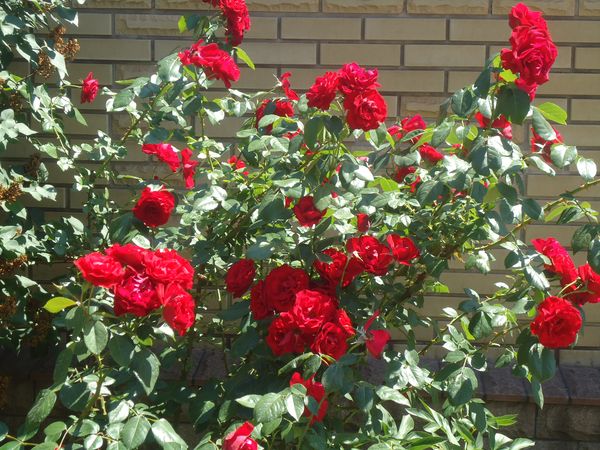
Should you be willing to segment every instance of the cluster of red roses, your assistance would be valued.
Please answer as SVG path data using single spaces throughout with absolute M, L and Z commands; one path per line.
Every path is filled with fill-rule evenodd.
M 547 25 L 540 12 L 531 11 L 525 4 L 519 3 L 512 8 L 509 17 L 509 24 L 512 29 L 510 40 L 512 48 L 501 50 L 502 66 L 520 77 L 514 82 L 518 87 L 528 93 L 533 101 L 539 85 L 546 83 L 549 79 L 549 73 L 558 55 L 557 49 L 551 38 Z
M 84 278 L 93 285 L 110 289 L 114 295 L 114 314 L 119 316 L 130 313 L 141 318 L 163 306 L 162 315 L 169 326 L 183 336 L 195 321 L 195 303 L 188 291 L 193 287 L 194 270 L 188 261 L 179 255 L 177 251 L 164 249 L 153 251 L 131 244 L 122 245 L 114 244 L 103 253 L 94 252 L 81 257 L 74 262 Z
M 251 21 L 245 0 L 201 0 L 205 3 L 209 3 L 214 7 L 218 7 L 221 11 L 226 23 L 226 31 L 227 41 L 233 46 L 237 46 L 242 43 L 245 32 L 251 29 Z
M 180 60 L 183 65 L 192 65 L 202 68 L 208 79 L 221 79 L 227 88 L 231 88 L 231 82 L 239 79 L 240 75 L 240 71 L 238 66 L 230 54 L 220 48 L 217 43 L 204 44 L 204 40 L 200 40 L 187 49 L 178 54 Z
M 543 345 L 550 348 L 557 348 L 566 347 L 575 342 L 578 332 L 582 325 L 582 317 L 575 305 L 581 306 L 587 303 L 600 303 L 600 275 L 595 272 L 589 264 L 576 267 L 566 249 L 554 238 L 536 239 L 532 241 L 535 249 L 549 259 L 550 263 L 544 265 L 546 271 L 557 277 L 562 288 L 560 297 L 548 297 L 538 307 L 538 314 L 531 326 L 532 333 L 537 336 Z

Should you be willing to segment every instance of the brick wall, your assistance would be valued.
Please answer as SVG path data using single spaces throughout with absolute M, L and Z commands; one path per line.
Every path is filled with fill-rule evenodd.
M 300 91 L 308 88 L 317 75 L 351 61 L 379 68 L 382 87 L 391 117 L 420 113 L 428 119 L 435 117 L 440 102 L 456 89 L 473 82 L 486 58 L 507 44 L 509 32 L 506 16 L 514 0 L 246 0 L 252 12 L 253 26 L 243 46 L 257 65 L 256 72 L 244 67 L 238 87 L 245 90 L 269 88 L 275 83 L 272 74 L 293 71 L 292 86 Z M 81 50 L 78 60 L 72 67 L 72 79 L 82 78 L 92 69 L 102 84 L 112 85 L 115 81 L 150 73 L 155 62 L 172 51 L 190 43 L 190 37 L 179 35 L 176 25 L 179 15 L 208 8 L 199 0 L 88 0 L 80 16 L 80 28 L 73 31 L 80 36 Z M 529 0 L 528 5 L 545 12 L 552 35 L 559 48 L 559 56 L 550 81 L 539 90 L 538 102 L 553 100 L 569 112 L 570 126 L 560 130 L 569 143 L 577 145 L 582 153 L 596 160 L 600 146 L 596 138 L 600 133 L 600 0 Z M 427 300 L 425 308 L 426 313 L 438 316 L 443 306 L 458 304 L 463 287 L 468 285 L 484 293 L 489 292 L 491 283 L 503 277 L 503 256 L 500 252 L 494 274 L 485 277 L 464 273 L 458 263 L 443 279 L 457 295 Z M 576 350 L 561 351 L 560 362 L 600 366 L 600 306 L 586 308 L 587 326 Z M 564 172 L 554 179 L 532 172 L 527 179 L 528 195 L 540 200 L 550 200 L 564 190 L 578 185 L 581 180 L 574 172 Z M 58 200 L 48 211 L 49 216 L 59 216 L 66 209 L 76 213 L 82 200 L 79 194 L 71 191 L 69 176 L 50 166 L 53 181 L 60 186 Z M 90 126 L 117 131 L 127 124 L 118 118 L 101 114 L 102 102 L 84 106 Z M 523 238 L 555 236 L 567 245 L 576 226 L 553 226 L 535 225 L 528 229 Z M 216 137 L 229 137 L 240 121 L 231 119 L 226 125 L 209 131 Z M 147 172 L 139 163 L 145 155 L 138 151 L 131 151 L 129 172 Z M 35 276 L 49 278 L 63 268 L 56 266 L 38 269 Z M 515 140 L 525 145 L 529 139 L 527 129 L 515 129 Z M 599 188 L 584 195 L 600 210 Z M 70 132 L 82 140 L 89 132 L 72 123 Z M 129 192 L 115 190 L 114 194 L 125 201 L 130 198 Z M 9 157 L 23 156 L 22 149 L 15 147 Z M 421 329 L 420 338 L 430 338 L 431 329 Z M 582 255 L 577 255 L 578 264 L 582 262 Z

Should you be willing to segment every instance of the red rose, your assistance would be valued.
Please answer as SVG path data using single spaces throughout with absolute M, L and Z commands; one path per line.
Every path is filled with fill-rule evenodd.
M 242 43 L 245 31 L 250 30 L 251 24 L 250 16 L 246 4 L 245 0 L 220 0 L 220 8 L 226 20 L 226 30 L 227 40 L 233 47 L 238 46 Z
M 367 70 L 359 66 L 357 63 L 353 62 L 343 66 L 338 73 L 339 79 L 338 89 L 339 89 L 341 93 L 347 96 L 356 94 L 363 91 L 376 89 L 381 85 L 377 83 L 378 73 L 378 69 Z
M 125 270 L 119 261 L 112 257 L 103 254 L 99 252 L 94 252 L 83 256 L 74 261 L 75 266 L 79 269 L 84 279 L 96 286 L 108 288 L 120 283 L 124 276 Z
M 310 227 L 319 223 L 327 212 L 327 210 L 322 211 L 316 208 L 313 196 L 305 196 L 300 199 L 293 208 L 293 212 L 301 226 Z
M 547 297 L 537 308 L 538 314 L 530 326 L 531 332 L 538 337 L 540 343 L 546 347 L 551 348 L 562 348 L 567 347 L 574 343 L 578 332 L 582 325 L 582 320 L 580 312 L 568 301 L 562 298 L 556 297 Z
M 420 256 L 420 252 L 412 240 L 408 237 L 402 237 L 396 234 L 391 234 L 387 236 L 386 240 L 391 250 L 393 255 L 397 262 L 403 265 L 409 265 L 412 260 Z
M 590 265 L 586 263 L 586 264 L 578 268 L 578 274 L 583 284 L 579 289 L 586 290 L 583 292 L 577 293 L 571 297 L 568 297 L 569 300 L 573 300 L 576 304 L 582 305 L 586 303 L 596 303 L 600 302 L 600 275 L 593 270 Z
M 289 79 L 292 75 L 290 72 L 285 72 L 285 73 L 281 75 L 280 82 L 286 96 L 289 100 L 294 100 L 298 101 L 299 99 L 298 95 L 297 94 L 291 87 Z
M 133 209 L 133 215 L 149 227 L 155 227 L 163 225 L 168 221 L 175 206 L 175 199 L 172 193 L 165 190 L 162 185 L 159 189 L 154 190 L 147 186 L 143 191 L 140 198 Z
M 535 239 L 531 241 L 537 251 L 550 259 L 551 263 L 544 266 L 546 270 L 557 275 L 561 278 L 562 285 L 568 285 L 577 279 L 577 272 L 574 264 L 566 249 L 554 238 L 550 238 L 546 239 Z
M 245 422 L 243 424 L 226 436 L 223 442 L 223 450 L 258 450 L 258 445 L 256 441 L 250 437 L 254 427 L 250 422 Z
M 179 53 L 179 59 L 183 65 L 192 65 L 202 68 L 209 79 L 221 79 L 226 87 L 230 89 L 232 81 L 238 81 L 240 74 L 239 68 L 229 53 L 223 50 L 215 43 L 203 45 L 203 41 L 199 40 L 197 43 L 193 44 L 191 48 Z
M 400 125 L 394 125 L 388 128 L 388 133 L 398 140 L 413 131 L 426 129 L 427 125 L 420 114 L 416 114 L 412 117 L 408 116 L 401 120 Z M 419 141 L 420 136 L 411 137 L 411 141 L 413 144 Z
M 311 425 L 315 422 L 322 422 L 328 408 L 328 402 L 323 384 L 315 381 L 313 376 L 308 379 L 304 379 L 299 372 L 295 372 L 292 376 L 290 382 L 290 387 L 296 384 L 300 384 L 305 387 L 307 396 L 312 397 L 318 405 L 317 415 L 313 415 L 306 406 L 303 415 L 307 417 L 311 417 L 310 423 Z
M 338 286 L 343 277 L 342 287 L 346 287 L 359 275 L 365 270 L 362 264 L 357 258 L 352 257 L 349 262 L 347 256 L 343 253 L 333 248 L 329 248 L 321 252 L 332 259 L 330 263 L 317 260 L 314 261 L 313 266 L 323 279 L 327 281 L 331 285 Z
M 502 66 L 520 77 L 514 83 L 520 88 L 529 94 L 531 99 L 535 98 L 535 93 L 538 86 L 547 82 L 549 78 L 549 73 L 558 55 L 557 49 L 551 38 L 545 21 L 535 13 L 531 13 L 524 5 L 512 9 L 509 20 L 514 27 L 510 38 L 512 49 L 503 49 L 501 52 Z
M 337 309 L 337 301 L 331 296 L 319 290 L 303 289 L 296 294 L 296 298 L 292 313 L 295 317 L 299 328 L 306 337 L 312 337 L 317 333 L 324 323 L 333 319 Z
M 260 280 L 252 287 L 250 297 L 250 309 L 255 320 L 261 320 L 272 316 L 274 312 L 272 307 L 269 304 L 266 297 L 265 292 L 264 286 L 265 284 L 263 280 Z
M 336 316 L 334 321 L 346 334 L 348 338 L 356 334 L 356 332 L 352 324 L 351 320 L 344 309 L 338 309 L 336 312 Z
M 166 249 L 161 249 L 150 254 L 145 257 L 146 272 L 155 282 L 167 285 L 171 283 L 175 283 L 179 284 L 186 289 L 190 289 L 193 287 L 194 275 L 194 270 L 190 263 L 184 258 L 179 255 L 177 251 Z
M 428 144 L 424 144 L 419 148 L 419 152 L 422 158 L 426 161 L 432 164 L 435 164 L 440 161 L 443 160 L 444 156 L 442 153 L 438 152 L 435 148 Z
M 294 117 L 294 112 L 292 103 L 286 100 L 275 100 L 265 99 L 259 106 L 256 111 L 256 127 L 258 130 L 260 121 L 267 113 L 267 108 L 270 110 L 274 107 L 273 111 L 267 114 L 273 114 L 282 117 Z M 270 134 L 272 131 L 272 125 L 269 125 L 263 128 L 266 134 Z
M 380 359 L 384 349 L 391 337 L 390 333 L 385 330 L 369 330 L 373 322 L 379 315 L 379 311 L 375 311 L 373 315 L 369 318 L 365 324 L 364 329 L 366 337 L 366 346 L 369 353 L 374 357 Z
M 308 107 L 315 107 L 324 111 L 328 110 L 331 104 L 335 98 L 337 93 L 339 76 L 334 72 L 326 72 L 323 76 L 317 77 L 314 83 L 306 94 L 308 101 Z
M 183 168 L 183 174 L 185 185 L 187 189 L 192 189 L 195 184 L 194 180 L 196 168 L 200 162 L 191 160 L 192 155 L 192 151 L 188 148 L 184 148 L 181 152 L 181 164 Z
M 123 282 L 114 288 L 114 312 L 116 316 L 120 316 L 129 313 L 139 317 L 143 317 L 147 315 L 152 311 L 160 307 L 161 303 L 155 286 L 152 280 L 144 274 L 142 274 L 131 271 Z
M 182 336 L 186 333 L 188 329 L 192 327 L 195 321 L 195 303 L 191 295 L 178 283 L 171 283 L 166 289 L 164 295 L 164 300 L 163 317 L 172 329 Z
M 357 228 L 359 232 L 364 232 L 368 231 L 371 225 L 368 214 L 360 213 L 358 214 L 357 215 Z
M 232 165 L 233 166 L 233 170 L 238 171 L 243 169 L 247 167 L 246 166 L 245 162 L 236 156 L 231 156 L 228 160 L 228 164 Z M 243 176 L 248 176 L 250 171 L 246 170 L 245 169 L 242 173 Z
M 309 278 L 304 270 L 292 267 L 288 265 L 283 265 L 274 269 L 266 276 L 264 289 L 269 305 L 278 312 L 282 312 L 291 310 L 295 302 L 296 293 L 309 287 Z
M 241 259 L 232 265 L 227 272 L 225 279 L 226 287 L 227 291 L 233 294 L 234 299 L 235 298 L 241 297 L 248 289 L 251 285 L 254 279 L 256 273 L 256 269 L 254 261 L 250 259 Z
M 363 263 L 365 270 L 376 275 L 385 275 L 388 271 L 389 267 L 393 260 L 393 256 L 389 248 L 380 242 L 375 238 L 371 236 L 361 236 L 361 237 L 349 239 L 347 243 L 347 252 L 355 256 Z
M 556 135 L 556 139 L 551 141 L 546 140 L 537 134 L 533 128 L 531 129 L 532 133 L 531 144 L 531 152 L 537 154 L 541 154 L 542 157 L 547 163 L 552 164 L 553 162 L 551 158 L 551 151 L 553 144 L 563 143 L 563 138 L 561 134 L 553 127 Z
M 547 25 L 545 21 L 542 17 L 542 12 L 531 11 L 524 3 L 519 3 L 513 6 L 509 14 L 509 24 L 512 29 L 522 26 L 535 26 L 543 29 L 547 29 Z
M 409 166 L 407 167 L 396 167 L 396 169 L 393 177 L 396 182 L 400 183 L 404 183 L 405 178 L 409 175 L 416 172 L 416 166 Z M 410 185 L 410 192 L 415 193 L 418 186 L 421 180 L 418 175 Z
M 343 356 L 346 352 L 348 347 L 346 341 L 348 337 L 345 331 L 335 323 L 329 322 L 325 324 L 315 338 L 313 343 L 311 346 L 311 350 L 315 353 L 328 355 L 337 360 Z
M 280 356 L 287 353 L 303 353 L 305 345 L 304 338 L 299 328 L 294 315 L 288 312 L 284 312 L 279 317 L 275 318 L 269 327 L 266 341 L 275 356 Z
M 180 164 L 179 158 L 177 153 L 171 145 L 166 143 L 162 143 L 160 144 L 143 144 L 142 149 L 144 153 L 152 155 L 156 155 L 159 160 L 166 163 L 171 168 L 172 172 L 176 172 L 179 168 Z
M 505 137 L 511 141 L 513 137 L 512 132 L 512 128 L 511 124 L 504 115 L 501 115 L 492 122 L 491 127 L 500 130 L 500 133 Z M 477 112 L 474 117 L 478 123 L 480 128 L 486 128 L 490 126 L 490 119 L 484 116 L 481 112 Z
M 99 84 L 97 80 L 92 77 L 94 77 L 93 72 L 89 72 L 87 76 L 83 81 L 82 86 L 81 99 L 81 103 L 90 103 L 94 101 L 97 95 L 99 88 Z
M 132 268 L 139 272 L 144 270 L 144 258 L 148 255 L 152 253 L 151 251 L 130 243 L 123 245 L 116 243 L 105 250 L 106 255 L 111 256 L 125 266 Z
M 387 106 L 384 99 L 378 91 L 371 89 L 372 90 L 362 91 L 352 95 L 347 96 L 344 101 L 344 108 L 346 111 L 346 120 L 351 129 L 361 129 L 366 131 L 378 128 L 380 124 L 384 121 L 387 116 Z

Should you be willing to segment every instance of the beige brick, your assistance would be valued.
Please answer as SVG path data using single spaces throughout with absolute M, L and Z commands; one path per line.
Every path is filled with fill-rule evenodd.
M 287 39 L 306 39 L 349 40 L 354 39 L 359 40 L 361 37 L 361 20 L 352 18 L 321 18 L 313 17 L 309 18 L 293 17 L 284 17 L 281 22 L 282 38 Z
M 600 99 L 573 99 L 571 102 L 571 115 L 570 119 L 575 120 L 600 121 Z
M 270 12 L 317 12 L 319 9 L 319 0 L 247 0 L 246 3 L 251 12 L 255 11 L 259 12 L 263 11 Z M 213 9 L 212 7 L 197 0 L 156 0 L 156 9 L 202 10 Z
M 600 125 L 569 125 L 565 127 L 562 126 L 558 128 L 567 143 L 571 145 L 596 147 L 600 146 L 600 142 L 597 137 L 600 136 Z
M 82 5 L 78 5 L 78 8 L 121 8 L 128 9 L 151 8 L 151 0 L 88 0 Z
M 276 39 L 277 37 L 278 22 L 276 17 L 252 17 L 252 25 L 250 30 L 246 33 L 245 38 L 248 39 Z
M 398 97 L 394 96 L 389 96 L 385 95 L 384 99 L 387 105 L 387 117 L 390 118 L 394 118 L 397 116 L 398 106 Z
M 408 13 L 421 14 L 438 14 L 442 15 L 451 14 L 470 14 L 474 15 L 479 14 L 488 14 L 488 0 L 408 0 L 407 5 Z
M 254 70 L 242 67 L 241 72 L 240 79 L 235 83 L 235 87 L 239 89 L 252 90 L 266 90 L 270 89 L 276 85 L 277 81 L 275 77 L 275 70 L 270 68 L 257 68 Z M 293 75 L 291 79 L 292 87 L 295 88 L 302 89 L 302 85 L 298 84 L 297 69 L 289 69 L 292 71 Z
M 181 36 L 177 26 L 177 22 L 180 16 L 178 15 L 156 14 L 116 14 L 115 21 L 116 33 L 122 35 L 144 35 L 167 36 Z
M 374 51 L 373 44 L 331 44 L 323 43 L 321 46 L 321 56 L 320 60 L 321 64 L 335 65 L 341 65 L 355 61 L 362 65 L 373 66 L 377 67 L 382 66 L 399 66 L 401 59 L 401 46 L 392 44 L 377 44 L 377 51 Z
M 598 21 L 582 20 L 559 20 L 555 21 L 549 21 L 548 24 L 553 40 L 558 43 L 568 42 L 579 43 L 596 43 L 600 42 L 600 27 Z
M 575 4 L 576 0 L 528 0 L 526 3 L 528 7 L 534 10 L 543 11 L 545 15 L 574 15 L 575 11 Z M 510 10 L 517 2 L 513 0 L 493 0 L 493 14 L 507 14 Z
M 151 55 L 150 44 L 150 40 L 118 39 L 89 39 L 85 38 L 80 40 L 81 50 L 78 56 L 79 60 L 85 59 L 96 60 L 107 60 L 112 61 L 116 60 L 121 61 L 126 60 L 139 61 L 150 60 Z
M 365 31 L 366 39 L 379 40 L 399 40 L 403 41 L 408 40 L 412 41 L 421 40 L 426 41 L 445 40 L 446 34 L 446 21 L 443 19 L 393 18 L 367 18 Z
M 450 40 L 457 41 L 480 42 L 478 41 L 499 42 L 507 42 L 510 34 L 510 28 L 506 20 L 484 19 L 452 19 L 450 22 Z
M 549 82 L 543 85 L 538 89 L 538 93 L 544 95 L 582 95 L 587 96 L 600 95 L 600 74 L 562 73 L 551 73 Z
M 506 277 L 504 275 L 491 273 L 485 276 L 478 274 L 466 272 L 445 272 L 440 278 L 441 282 L 447 285 L 452 293 L 463 293 L 465 287 L 469 287 L 475 290 L 481 294 L 488 294 L 493 292 L 496 290 L 494 283 L 501 281 L 506 281 Z
M 600 69 L 600 48 L 576 48 L 575 64 L 575 68 L 580 69 Z
M 87 76 L 89 72 L 93 72 L 94 76 L 98 80 L 101 85 L 111 84 L 113 82 L 112 69 L 112 65 L 108 64 L 103 64 L 81 63 L 75 62 L 68 65 L 67 67 L 69 71 L 69 77 L 73 83 L 77 83 L 78 81 L 82 80 Z
M 568 349 L 560 349 L 560 365 L 593 367 L 600 367 L 600 351 L 594 350 Z M 585 332 L 588 333 L 592 331 L 586 327 Z M 593 329 L 595 333 L 599 332 L 595 329 Z M 586 318 L 587 320 L 587 313 Z
M 206 134 L 212 138 L 233 138 L 237 132 L 241 127 L 246 118 L 227 117 L 219 124 L 214 126 L 209 124 L 206 125 Z M 200 129 L 198 123 L 195 129 Z
M 213 9 L 211 5 L 201 2 L 193 0 L 155 0 L 155 8 L 158 9 L 193 10 L 208 10 Z
M 56 263 L 56 262 L 50 265 L 36 264 L 33 268 L 33 275 L 36 280 L 51 280 L 56 277 L 63 276 L 74 269 L 73 263 Z
M 437 117 L 439 110 L 439 106 L 445 99 L 445 97 L 433 97 L 428 95 L 428 96 L 413 97 L 409 96 L 403 96 L 401 99 L 401 115 L 402 117 L 410 115 L 419 114 L 426 118 L 433 118 Z
M 153 63 L 147 63 L 143 64 L 115 64 L 115 80 L 124 80 L 136 78 L 142 76 L 146 76 L 156 71 L 156 65 Z
M 577 228 L 577 226 L 570 225 L 570 226 L 551 224 L 544 225 L 529 225 L 526 230 L 525 242 L 530 242 L 534 239 L 542 238 L 546 238 L 551 236 L 555 238 L 566 247 L 570 247 L 573 234 Z
M 579 7 L 579 14 L 582 16 L 600 16 L 600 0 L 580 0 Z
M 571 47 L 558 47 L 558 55 L 556 60 L 553 66 L 554 69 L 571 68 L 572 56 L 572 51 Z M 490 46 L 490 55 L 496 54 L 501 52 L 502 48 L 510 46 L 508 44 L 504 46 Z
M 383 91 L 396 92 L 409 92 L 407 93 L 417 92 L 432 93 L 444 91 L 444 72 L 440 71 L 400 71 L 402 70 L 389 71 L 381 70 L 379 73 L 379 78 Z
M 437 67 L 481 67 L 485 62 L 485 47 L 480 45 L 405 45 L 405 51 L 404 64 L 407 66 L 420 67 L 426 66 Z
M 73 119 L 69 118 L 65 120 L 65 131 L 67 134 L 80 135 L 97 135 L 97 130 L 108 131 L 108 117 L 104 114 L 97 114 L 89 113 L 84 115 L 87 123 L 87 127 L 80 124 Z
M 479 72 L 474 71 L 470 72 L 462 71 L 450 71 L 448 81 L 448 92 L 453 93 L 458 90 L 466 86 L 473 84 L 477 78 Z
M 584 183 L 581 177 L 574 175 L 570 175 L 551 177 L 543 175 L 531 175 L 528 177 L 527 190 L 528 195 L 546 198 L 552 198 L 557 196 L 568 190 L 571 190 L 579 186 Z M 598 186 L 594 186 L 583 193 L 578 194 L 583 197 L 595 197 L 600 196 L 600 189 Z
M 178 51 L 190 45 L 190 41 L 172 40 L 154 40 L 154 61 L 158 61 L 168 55 Z
M 293 75 L 291 79 L 292 87 L 299 89 L 307 89 L 311 87 L 317 77 L 323 75 L 325 72 L 333 70 L 332 69 L 320 68 L 292 68 L 282 67 L 281 72 L 283 73 L 287 71 L 291 72 Z M 273 85 L 270 80 L 271 86 Z
M 20 202 L 26 207 L 47 208 L 57 209 L 66 207 L 66 188 L 56 187 L 56 197 L 55 201 L 47 199 L 40 201 L 35 200 L 34 198 L 29 195 L 24 195 L 19 198 Z
M 403 0 L 323 0 L 323 10 L 327 12 L 360 13 L 360 14 L 373 13 L 401 13 L 403 10 Z
M 244 45 L 244 49 L 256 64 L 271 64 L 275 65 L 294 64 L 316 64 L 316 55 L 317 51 L 316 44 L 310 43 L 290 43 L 270 42 L 264 43 L 250 42 Z
M 67 33 L 77 35 L 81 34 L 86 35 L 112 35 L 112 16 L 108 14 L 82 13 L 78 13 L 78 26 L 67 24 Z

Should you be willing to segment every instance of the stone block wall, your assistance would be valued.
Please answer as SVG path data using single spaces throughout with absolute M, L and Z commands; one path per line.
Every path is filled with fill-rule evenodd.
M 268 89 L 276 83 L 273 75 L 291 71 L 293 88 L 305 91 L 317 75 L 351 61 L 379 68 L 382 91 L 387 101 L 390 118 L 418 113 L 429 119 L 434 119 L 440 102 L 455 90 L 474 81 L 486 58 L 508 44 L 509 30 L 506 15 L 515 0 L 247 0 L 252 16 L 253 26 L 242 46 L 256 63 L 256 71 L 243 67 L 241 79 L 235 87 L 246 90 Z M 177 30 L 178 17 L 196 11 L 208 12 L 211 8 L 200 0 L 88 0 L 80 15 L 80 28 L 71 30 L 81 42 L 81 53 L 72 67 L 72 79 L 83 78 L 92 70 L 103 85 L 114 86 L 116 81 L 150 73 L 158 60 L 167 54 L 192 42 L 189 34 L 180 35 Z M 600 0 L 528 0 L 529 6 L 544 11 L 551 33 L 559 48 L 559 56 L 550 81 L 539 90 L 538 102 L 555 101 L 569 112 L 569 128 L 558 127 L 568 143 L 576 145 L 584 155 L 600 161 Z M 503 254 L 499 251 L 493 273 L 487 276 L 473 275 L 462 270 L 462 263 L 456 262 L 442 280 L 450 287 L 451 295 L 433 296 L 425 302 L 425 313 L 438 316 L 445 305 L 455 306 L 461 300 L 463 287 L 470 286 L 485 294 L 493 283 L 504 278 Z M 587 327 L 575 349 L 560 351 L 560 363 L 600 366 L 600 306 L 590 305 L 586 310 Z M 566 189 L 576 187 L 581 180 L 576 173 L 563 171 L 554 179 L 532 172 L 526 179 L 528 195 L 541 201 L 553 199 Z M 51 181 L 59 186 L 57 202 L 47 205 L 46 213 L 50 219 L 79 212 L 82 196 L 71 189 L 71 175 L 49 165 Z M 118 132 L 128 124 L 123 117 L 102 115 L 102 101 L 100 97 L 94 104 L 82 106 L 91 128 L 84 129 L 76 123 L 69 124 L 69 132 L 78 140 L 91 139 L 96 129 Z M 561 226 L 536 224 L 523 233 L 523 240 L 553 235 L 568 246 L 577 224 Z M 153 169 L 139 149 L 132 147 L 125 168 L 142 176 L 151 174 Z M 32 275 L 48 280 L 64 271 L 69 265 L 56 264 L 51 267 L 37 267 Z M 224 125 L 209 131 L 214 137 L 230 138 L 240 120 L 227 120 Z M 586 192 L 584 199 L 600 209 L 600 188 Z M 518 142 L 527 148 L 530 132 L 517 126 L 514 133 Z M 23 158 L 28 150 L 16 145 L 7 154 L 8 161 Z M 128 190 L 114 188 L 113 195 L 125 205 L 132 198 Z M 425 340 L 431 337 L 431 329 L 422 328 L 418 338 Z M 585 255 L 577 254 L 576 259 L 580 264 Z

